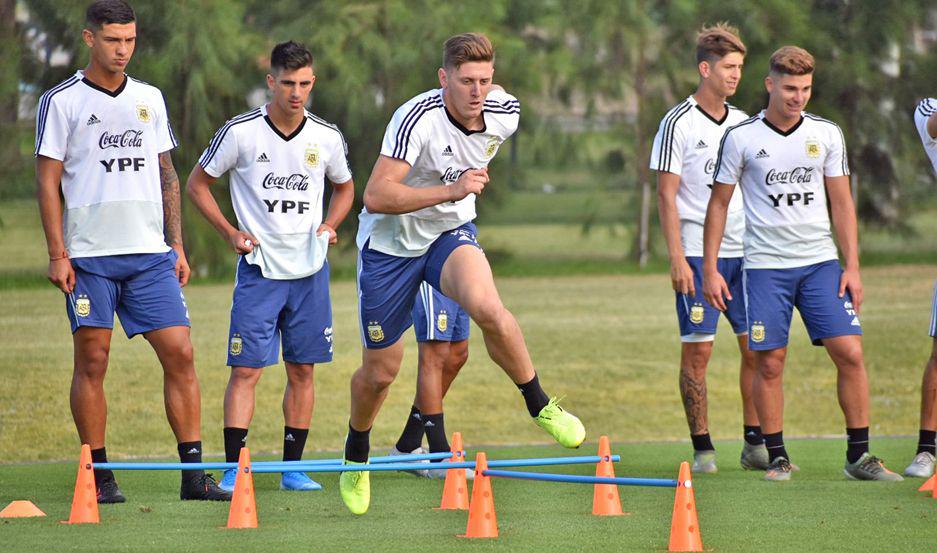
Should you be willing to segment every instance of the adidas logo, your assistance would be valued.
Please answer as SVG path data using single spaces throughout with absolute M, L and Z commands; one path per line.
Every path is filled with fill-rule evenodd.
M 284 439 L 284 440 L 288 442 L 295 442 L 295 439 L 291 433 L 287 433 Z
M 89 126 L 101 123 L 101 120 L 96 117 L 96 115 L 92 114 L 88 120 L 86 125 Z
M 445 149 L 443 150 L 442 155 L 445 156 L 452 156 L 454 155 L 450 145 L 447 145 Z
M 762 149 L 756 154 L 755 158 L 758 159 L 766 158 L 770 157 L 768 153 L 763 149 Z
M 424 425 L 426 427 L 433 427 L 435 426 L 433 422 L 432 424 L 432 421 L 426 421 Z
M 200 453 L 199 449 L 194 447 L 187 452 L 187 454 L 196 454 Z
M 696 149 L 703 149 L 708 147 L 708 146 L 703 140 L 699 140 L 699 141 L 696 145 Z
M 256 160 L 256 162 L 263 163 L 269 163 L 270 161 L 265 152 L 264 151 Z
M 858 318 L 859 317 L 854 317 L 851 323 L 851 326 L 861 326 L 860 322 Z

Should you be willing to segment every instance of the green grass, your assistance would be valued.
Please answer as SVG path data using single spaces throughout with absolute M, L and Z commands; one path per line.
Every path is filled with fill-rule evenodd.
M 118 475 L 128 503 L 100 507 L 101 525 L 60 525 L 68 516 L 76 463 L 4 466 L 0 501 L 29 498 L 48 514 L 48 518 L 5 520 L 0 525 L 0 537 L 7 551 L 284 551 L 313 549 L 323 551 L 666 551 L 675 490 L 667 488 L 619 487 L 625 517 L 596 517 L 591 514 L 592 486 L 496 479 L 492 481 L 500 538 L 487 540 L 465 540 L 454 536 L 465 532 L 466 512 L 432 510 L 440 501 L 442 482 L 421 480 L 399 473 L 372 474 L 373 499 L 370 511 L 360 519 L 346 512 L 337 490 L 337 474 L 317 475 L 324 488 L 322 492 L 296 493 L 279 492 L 276 475 L 255 475 L 259 528 L 250 530 L 225 530 L 228 504 L 179 502 L 177 473 L 127 472 Z M 719 442 L 720 473 L 693 479 L 704 549 L 708 551 L 919 551 L 934 535 L 937 501 L 915 491 L 921 480 L 892 483 L 849 482 L 841 475 L 843 444 L 840 440 L 791 440 L 789 450 L 801 469 L 789 483 L 768 483 L 738 467 L 739 442 Z M 687 445 L 667 443 L 613 444 L 613 452 L 621 454 L 623 461 L 614 467 L 618 476 L 675 478 L 677 465 L 689 454 Z M 491 458 L 557 456 L 567 454 L 559 447 L 484 448 Z M 908 454 L 907 440 L 879 439 L 872 447 L 898 465 Z M 594 475 L 594 466 L 550 467 L 550 472 Z M 583 455 L 595 451 L 594 443 L 582 448 Z

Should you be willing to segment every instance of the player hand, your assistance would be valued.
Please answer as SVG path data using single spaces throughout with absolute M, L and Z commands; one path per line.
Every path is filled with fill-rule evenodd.
M 710 274 L 704 274 L 702 285 L 704 299 L 711 305 L 721 311 L 726 311 L 727 307 L 725 302 L 733 299 L 726 282 L 722 275 L 718 271 Z
M 191 270 L 186 258 L 184 248 L 180 245 L 171 246 L 178 256 L 175 265 L 175 274 L 181 287 L 184 287 L 187 283 L 191 274 Z
M 847 289 L 851 297 L 854 311 L 859 314 L 861 309 L 861 305 L 863 300 L 863 290 L 860 275 L 858 269 L 851 269 L 847 268 L 842 272 L 839 289 L 838 297 L 843 298 Z
M 48 280 L 66 294 L 73 293 L 76 280 L 75 272 L 70 260 L 66 256 L 55 260 L 50 260 L 47 275 Z
M 489 181 L 486 167 L 481 169 L 470 169 L 465 171 L 450 187 L 451 201 L 459 201 L 471 194 L 480 195 L 483 191 L 485 186 Z
M 255 246 L 260 244 L 259 240 L 253 236 L 243 231 L 238 230 L 231 233 L 228 237 L 229 243 L 238 254 L 241 255 L 247 254 L 252 252 Z
M 338 241 L 338 236 L 336 230 L 327 224 L 323 223 L 317 228 L 316 235 L 317 236 L 321 235 L 324 232 L 328 232 L 329 236 L 328 245 L 335 245 Z
M 675 291 L 685 295 L 696 296 L 694 277 L 692 270 L 684 256 L 672 262 L 670 273 L 672 282 L 672 286 Z

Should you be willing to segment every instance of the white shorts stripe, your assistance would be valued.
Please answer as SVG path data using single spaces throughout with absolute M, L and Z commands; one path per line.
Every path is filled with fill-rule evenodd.
M 930 328 L 930 336 L 935 337 L 935 334 L 937 334 L 937 283 L 935 283 L 934 292 L 932 299 L 932 314 Z

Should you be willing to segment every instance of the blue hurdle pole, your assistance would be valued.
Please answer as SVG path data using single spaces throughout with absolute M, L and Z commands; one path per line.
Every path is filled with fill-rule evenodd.
M 238 463 L 216 462 L 190 463 L 162 462 L 110 462 L 95 464 L 94 467 L 99 469 L 122 470 L 219 470 L 234 469 L 238 468 Z M 284 472 L 305 470 L 306 467 L 341 465 L 343 459 L 323 459 L 319 460 L 289 461 L 266 461 L 252 462 L 252 467 L 260 467 L 274 465 L 284 467 Z M 412 454 L 393 456 L 384 456 L 372 458 L 370 464 L 399 463 L 413 461 L 449 459 L 453 453 L 438 453 Z
M 637 478 L 607 477 L 601 477 L 543 473 L 495 470 L 487 470 L 483 472 L 484 476 L 555 482 L 597 484 L 607 484 L 637 486 L 666 487 L 677 487 L 677 480 L 661 479 Z

